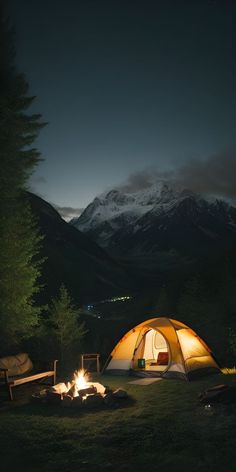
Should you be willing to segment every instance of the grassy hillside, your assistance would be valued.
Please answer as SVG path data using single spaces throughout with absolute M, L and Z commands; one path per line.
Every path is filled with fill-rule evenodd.
M 124 400 L 119 409 L 105 409 L 98 411 L 81 411 L 28 404 L 28 398 L 33 389 L 41 387 L 23 386 L 15 391 L 15 403 L 3 402 L 0 415 L 1 470 L 30 472 L 51 471 L 69 472 L 73 470 L 86 472 L 110 470 L 116 472 L 132 470 L 150 472 L 154 470 L 160 472 L 174 471 L 179 472 L 196 472 L 234 470 L 236 458 L 235 438 L 236 428 L 236 405 L 219 405 L 209 410 L 204 408 L 198 401 L 198 394 L 210 386 L 226 383 L 235 384 L 236 377 L 219 375 L 192 382 L 163 380 L 148 386 L 132 385 L 128 383 L 132 378 L 103 377 L 99 380 L 112 388 L 124 387 L 128 392 L 132 400 Z

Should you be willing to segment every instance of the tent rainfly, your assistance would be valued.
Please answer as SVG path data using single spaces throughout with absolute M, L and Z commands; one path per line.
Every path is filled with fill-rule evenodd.
M 189 380 L 199 373 L 204 372 L 219 371 L 220 369 L 212 355 L 212 352 L 202 339 L 191 329 L 187 326 L 179 321 L 163 317 L 150 319 L 136 326 L 123 336 L 113 350 L 104 368 L 104 373 L 109 374 L 134 374 L 139 376 L 148 377 L 180 378 Z

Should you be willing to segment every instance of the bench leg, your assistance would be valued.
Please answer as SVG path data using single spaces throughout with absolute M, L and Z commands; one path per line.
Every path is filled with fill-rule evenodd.
M 4 375 L 5 383 L 8 394 L 9 399 L 12 401 L 13 399 L 12 388 L 10 384 L 9 383 L 8 369 L 4 369 Z
M 56 374 L 57 364 L 57 360 L 54 360 L 54 364 L 53 367 L 54 371 L 53 380 L 53 385 L 57 384 L 56 383 Z
M 8 395 L 11 402 L 13 400 L 13 396 L 12 389 L 11 385 L 8 384 Z

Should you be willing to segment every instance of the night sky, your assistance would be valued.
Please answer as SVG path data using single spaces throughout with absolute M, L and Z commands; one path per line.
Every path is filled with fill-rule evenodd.
M 40 134 L 37 145 L 45 160 L 38 168 L 31 180 L 32 189 L 50 202 L 62 207 L 84 208 L 98 193 L 133 179 L 132 175 L 141 177 L 169 171 L 190 187 L 195 178 L 196 191 L 200 182 L 203 189 L 233 198 L 236 191 L 235 127 L 236 123 L 236 1 L 152 0 L 8 0 L 10 18 L 15 26 L 18 68 L 25 73 L 30 86 L 30 93 L 38 96 L 32 110 L 42 113 L 43 119 L 50 123 Z M 225 177 L 222 183 L 222 168 Z

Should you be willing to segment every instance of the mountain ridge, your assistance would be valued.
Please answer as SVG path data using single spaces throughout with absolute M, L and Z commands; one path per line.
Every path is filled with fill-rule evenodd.
M 117 256 L 157 253 L 161 251 L 176 251 L 182 255 L 193 256 L 223 249 L 236 243 L 236 209 L 224 201 L 211 198 L 207 199 L 187 189 L 175 189 L 166 183 L 159 182 L 149 188 L 133 192 L 127 192 L 117 189 L 110 190 L 95 198 L 78 218 L 73 219 L 70 223 L 78 229 L 88 235 L 111 254 Z

